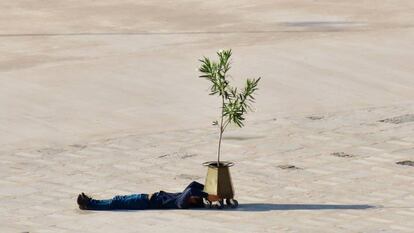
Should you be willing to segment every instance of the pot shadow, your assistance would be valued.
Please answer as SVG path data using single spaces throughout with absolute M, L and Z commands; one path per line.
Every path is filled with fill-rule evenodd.
M 350 205 L 328 204 L 283 204 L 261 203 L 247 203 L 245 204 L 239 204 L 238 208 L 234 209 L 224 209 L 231 211 L 248 211 L 253 212 L 276 211 L 300 210 L 363 210 L 367 209 L 378 208 L 378 206 L 368 205 L 362 204 L 364 205 Z

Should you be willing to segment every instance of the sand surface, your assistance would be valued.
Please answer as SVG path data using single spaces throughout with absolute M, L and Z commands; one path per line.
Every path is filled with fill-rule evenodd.
M 112 0 L 90 1 L 0 1 L 0 147 L 0 232 L 9 232 L 236 232 L 412 232 L 414 213 L 413 167 L 395 164 L 403 160 L 414 160 L 414 2 L 409 0 L 381 1 L 368 0 L 332 1 L 289 0 L 273 1 L 119 1 Z M 193 211 L 84 212 L 77 209 L 75 199 L 78 192 L 85 191 L 99 198 L 120 194 L 163 190 L 178 191 L 192 180 L 204 181 L 205 171 L 199 164 L 215 158 L 217 131 L 210 123 L 217 119 L 219 99 L 208 95 L 208 82 L 197 78 L 198 59 L 205 55 L 210 57 L 221 48 L 233 48 L 232 81 L 238 83 L 246 77 L 263 77 L 257 98 L 256 111 L 249 115 L 244 129 L 230 128 L 224 140 L 223 158 L 237 162 L 232 172 L 240 208 L 236 211 L 197 210 Z M 285 169 L 293 165 L 299 169 Z

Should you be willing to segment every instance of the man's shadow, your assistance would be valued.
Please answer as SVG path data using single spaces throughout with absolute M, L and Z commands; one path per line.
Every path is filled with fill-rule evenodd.
M 326 204 L 283 204 L 261 203 L 247 203 L 245 204 L 239 204 L 238 208 L 232 209 L 225 209 L 232 211 L 249 211 L 253 212 L 276 211 L 299 210 L 362 210 L 374 208 L 377 208 L 377 206 L 367 205 L 348 205 Z
M 362 210 L 374 208 L 379 208 L 382 206 L 364 205 L 348 205 L 326 204 L 284 204 L 262 203 L 248 203 L 244 204 L 239 204 L 237 208 L 231 208 L 225 207 L 219 211 L 241 211 L 254 212 L 277 211 L 302 210 Z M 117 212 L 128 212 L 143 211 L 141 210 L 132 210 L 120 209 L 118 210 L 110 210 Z M 214 210 L 219 210 L 214 207 L 209 208 L 194 208 L 194 210 L 201 210 L 205 211 Z M 146 211 L 157 211 L 162 210 L 164 211 L 173 210 L 175 209 L 149 209 Z

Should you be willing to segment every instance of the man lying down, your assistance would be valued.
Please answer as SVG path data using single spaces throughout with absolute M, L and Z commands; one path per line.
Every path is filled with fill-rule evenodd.
M 204 207 L 203 198 L 207 198 L 208 194 L 203 191 L 204 185 L 194 181 L 185 188 L 183 192 L 175 193 L 170 193 L 161 191 L 151 194 L 138 194 L 124 195 L 122 196 L 118 195 L 110 199 L 100 200 L 94 199 L 84 193 L 78 194 L 77 203 L 80 209 L 85 210 L 133 210 L 156 209 L 176 209 L 199 208 Z

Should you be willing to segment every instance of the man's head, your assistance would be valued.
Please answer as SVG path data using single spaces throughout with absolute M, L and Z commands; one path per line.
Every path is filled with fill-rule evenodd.
M 203 199 L 200 197 L 196 196 L 192 196 L 189 198 L 189 202 L 190 206 L 199 207 L 203 207 L 204 203 L 203 205 Z

